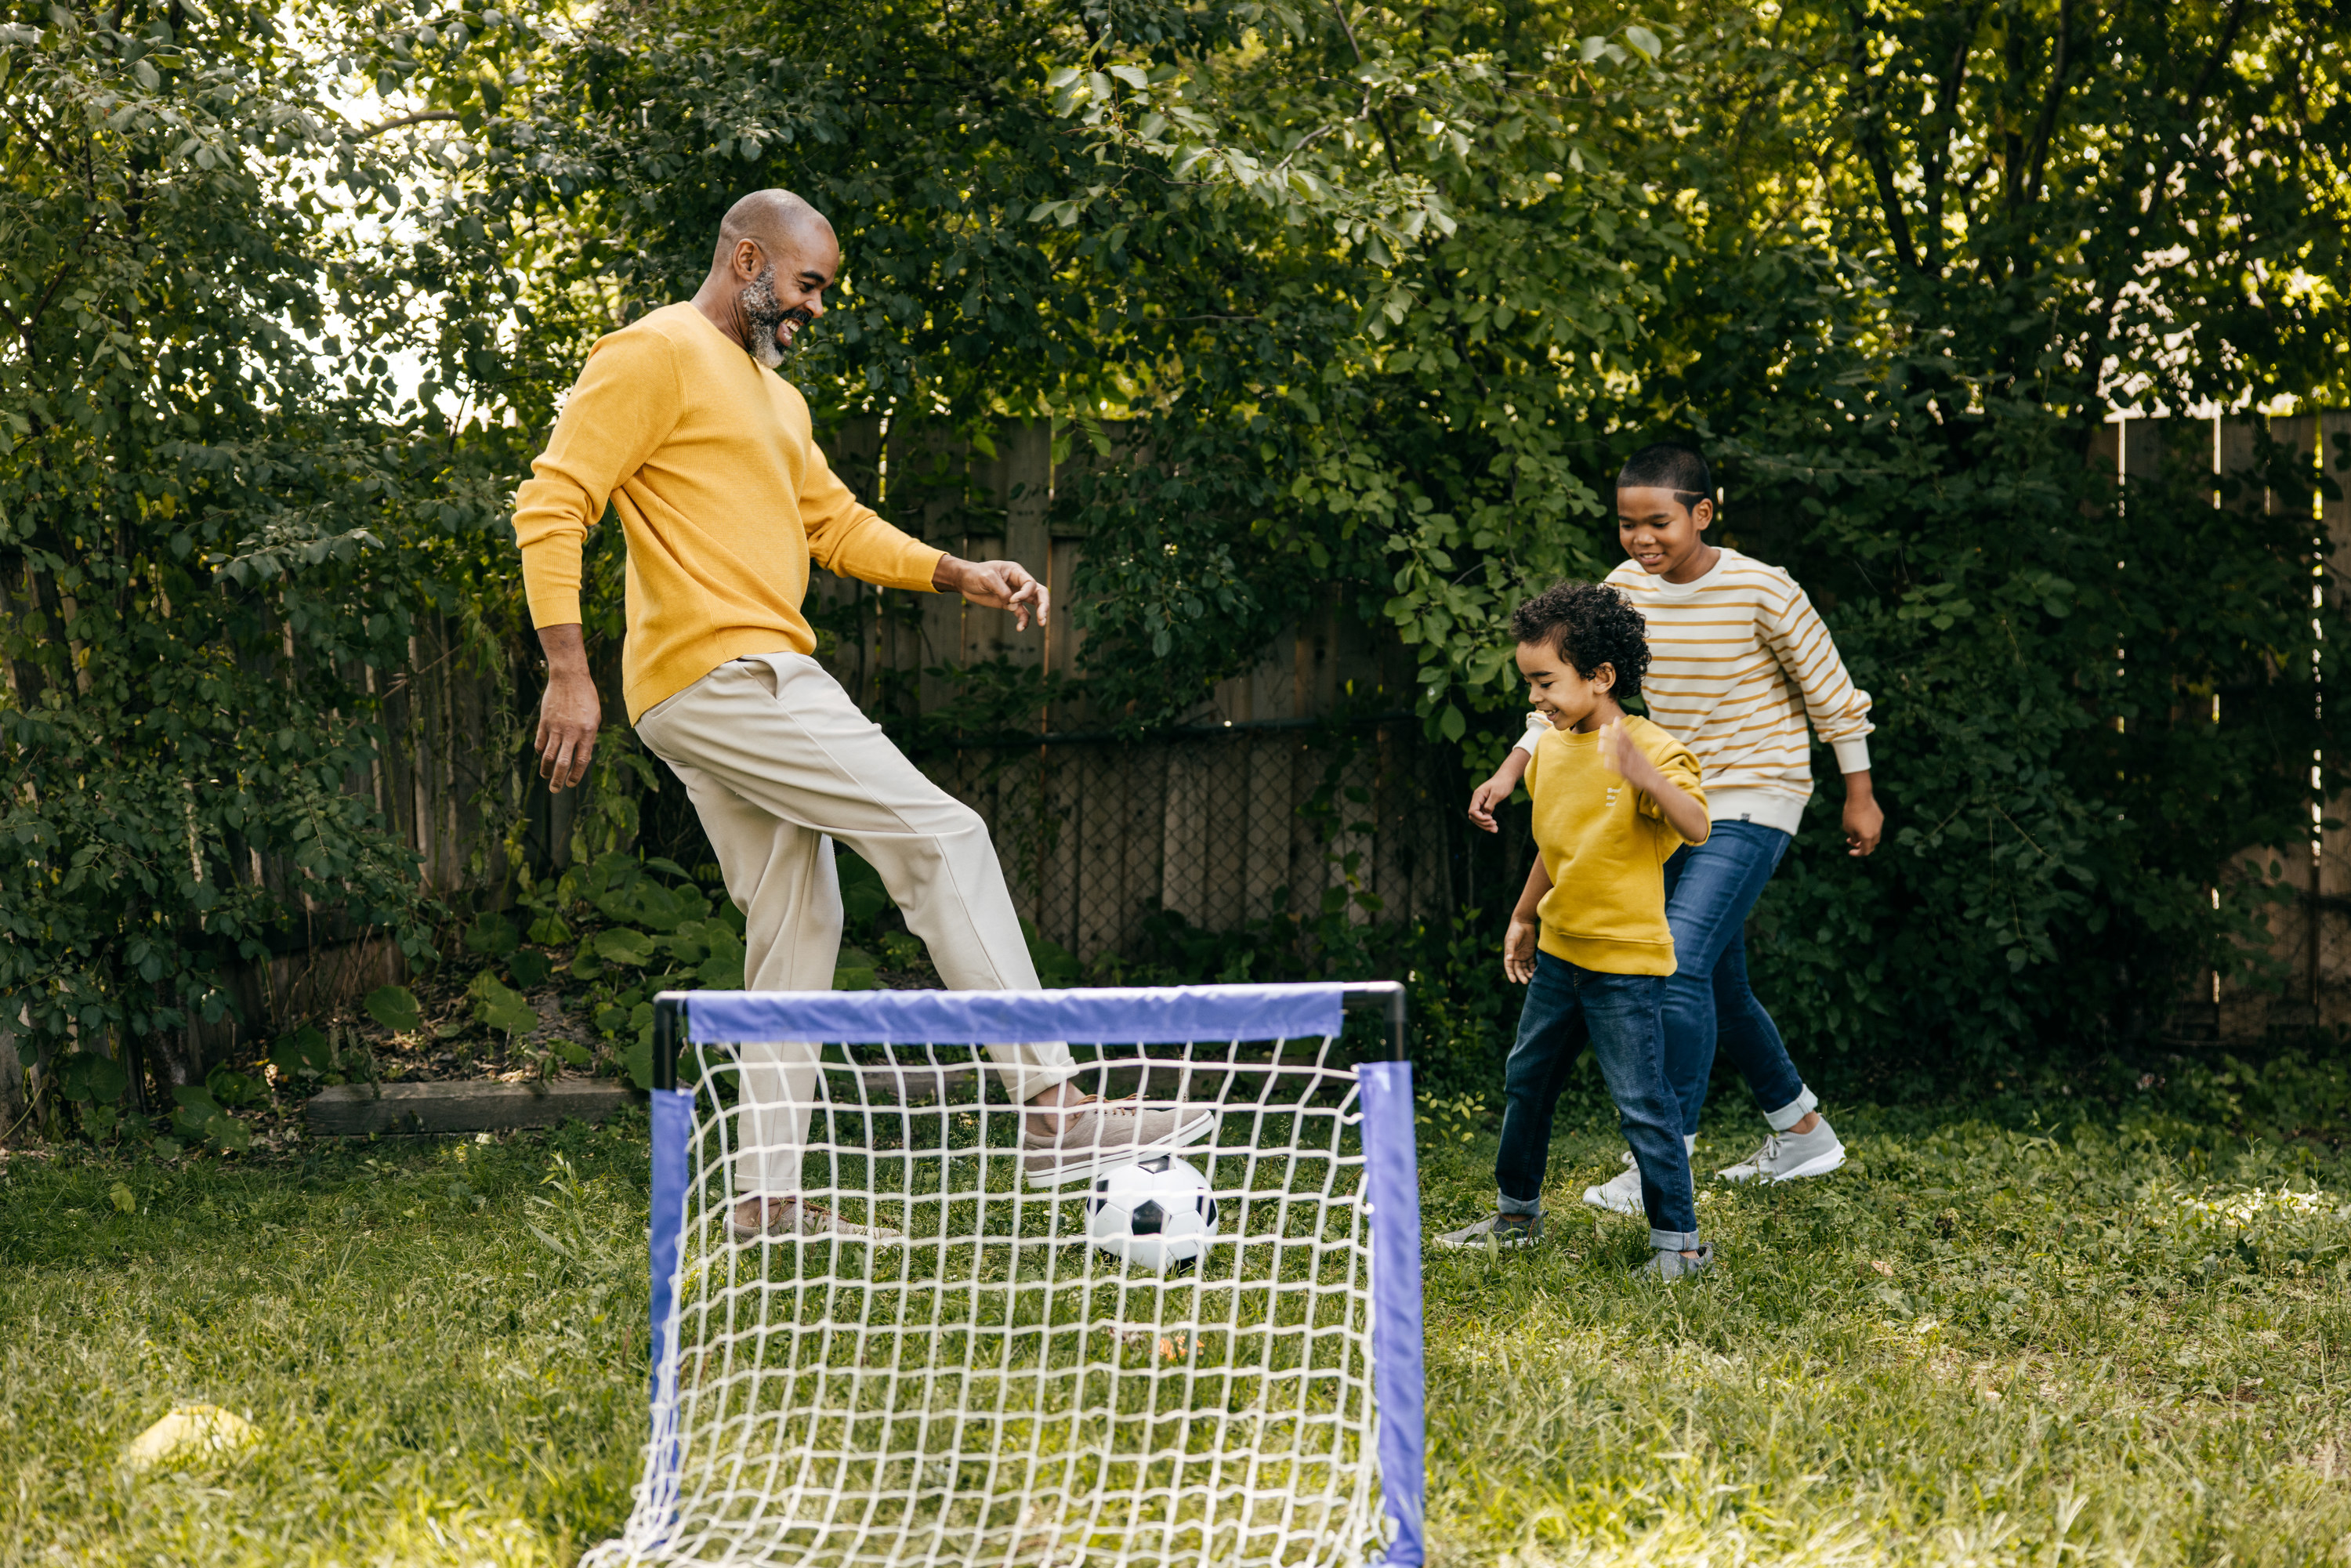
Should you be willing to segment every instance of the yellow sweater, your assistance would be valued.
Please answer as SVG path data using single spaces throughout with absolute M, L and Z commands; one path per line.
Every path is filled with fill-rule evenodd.
M 538 627 L 578 622 L 582 540 L 609 502 L 623 525 L 627 545 L 623 695 L 632 720 L 720 665 L 740 657 L 782 651 L 814 653 L 816 638 L 801 611 L 811 563 L 887 587 L 927 591 L 943 552 L 907 537 L 855 499 L 812 442 L 810 410 L 799 391 L 766 370 L 689 302 L 664 307 L 596 342 L 545 449 L 517 497 L 515 525 L 531 615 Z
M 1553 729 L 1537 742 L 1523 779 L 1532 799 L 1533 837 L 1553 886 L 1539 905 L 1541 951 L 1588 970 L 1614 974 L 1671 976 L 1676 968 L 1673 943 L 1665 915 L 1662 865 L 1684 841 L 1654 800 L 1601 765 L 1597 733 Z M 1699 765 L 1690 750 L 1673 736 L 1643 717 L 1627 716 L 1625 733 L 1674 783 L 1705 806 Z

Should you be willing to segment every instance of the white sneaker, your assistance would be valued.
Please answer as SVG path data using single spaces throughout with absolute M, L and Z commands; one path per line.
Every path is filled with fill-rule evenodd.
M 1625 1168 L 1621 1174 L 1604 1184 L 1586 1187 L 1582 1199 L 1587 1205 L 1604 1211 L 1631 1216 L 1642 1216 L 1645 1212 L 1641 1193 L 1641 1179 L 1635 1158 L 1628 1149 L 1621 1157 Z M 1685 1138 L 1686 1155 L 1694 1155 L 1696 1138 L 1692 1135 Z
M 823 1204 L 803 1197 L 744 1198 L 729 1215 L 728 1232 L 737 1242 L 828 1238 L 888 1243 L 904 1239 L 901 1231 L 879 1225 L 862 1225 L 841 1218 Z
M 1217 1119 L 1212 1106 L 1177 1104 L 1147 1106 L 1138 1101 L 1104 1102 L 1092 1097 L 1062 1109 L 1029 1107 L 1031 1120 L 1058 1115 L 1060 1124 L 1056 1130 L 1023 1132 L 1023 1166 L 1031 1186 L 1059 1186 L 1093 1177 L 1099 1168 L 1196 1143 L 1212 1133 Z
M 1622 1215 L 1639 1216 L 1645 1212 L 1642 1198 L 1640 1173 L 1631 1153 L 1623 1155 L 1625 1169 L 1605 1183 L 1585 1187 L 1582 1201 L 1595 1208 Z
M 1845 1163 L 1846 1150 L 1823 1116 L 1809 1134 L 1772 1134 L 1750 1158 L 1717 1172 L 1719 1178 L 1738 1183 L 1759 1179 L 1775 1183 L 1830 1174 Z

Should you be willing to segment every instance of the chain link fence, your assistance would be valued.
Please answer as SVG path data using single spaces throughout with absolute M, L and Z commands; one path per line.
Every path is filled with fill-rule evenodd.
M 943 788 L 972 806 L 987 823 L 1023 917 L 1084 964 L 1132 955 L 1171 918 L 1194 930 L 1227 934 L 1338 915 L 1355 925 L 1447 917 L 1472 895 L 1473 848 L 1457 827 L 1458 764 L 1421 739 L 1417 721 L 1404 717 L 1339 726 L 1281 722 L 1184 730 L 1134 742 L 1102 736 L 1056 737 L 1019 745 L 916 749 L 914 759 Z

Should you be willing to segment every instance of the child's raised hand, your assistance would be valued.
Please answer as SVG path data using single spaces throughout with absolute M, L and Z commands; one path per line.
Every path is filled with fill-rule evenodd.
M 1625 733 L 1623 719 L 1615 719 L 1604 724 L 1598 732 L 1597 753 L 1602 765 L 1609 771 L 1622 776 L 1625 775 L 1625 754 L 1629 751 L 1637 751 Z
M 1633 740 L 1621 718 L 1604 725 L 1598 734 L 1598 756 L 1605 769 L 1625 778 L 1637 788 L 1655 795 L 1663 784 L 1663 777 L 1654 761 Z
M 1506 976 L 1511 982 L 1522 985 L 1528 984 L 1533 977 L 1540 925 L 1537 921 L 1519 918 L 1514 915 L 1509 924 L 1504 940 L 1503 959 Z
M 1490 833 L 1499 832 L 1494 813 L 1495 807 L 1506 801 L 1514 789 L 1514 783 L 1504 781 L 1499 775 L 1479 785 L 1472 792 L 1467 813 L 1473 824 Z

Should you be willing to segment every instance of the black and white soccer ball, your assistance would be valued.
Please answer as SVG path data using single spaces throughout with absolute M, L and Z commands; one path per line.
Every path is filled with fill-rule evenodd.
M 1088 1200 L 1088 1235 L 1095 1246 L 1123 1261 L 1162 1274 L 1188 1268 L 1199 1261 L 1215 1234 L 1218 1207 L 1206 1176 L 1191 1165 L 1168 1154 L 1112 1166 L 1099 1174 Z

